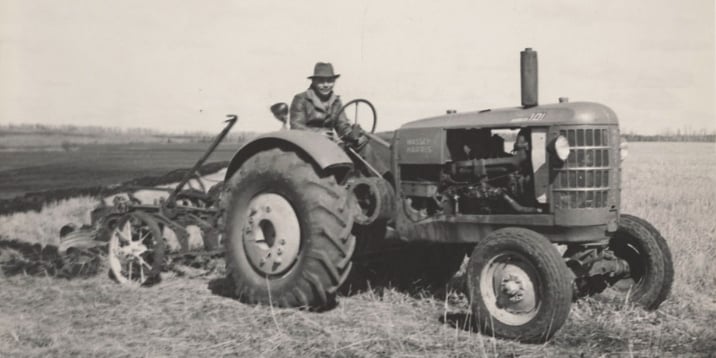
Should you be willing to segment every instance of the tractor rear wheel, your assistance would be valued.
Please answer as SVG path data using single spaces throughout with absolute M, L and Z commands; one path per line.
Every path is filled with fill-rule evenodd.
M 493 232 L 473 249 L 468 266 L 468 290 L 474 319 L 479 330 L 491 335 L 528 342 L 545 342 L 565 323 L 569 313 L 572 299 L 571 273 L 556 249 L 547 238 L 533 231 L 521 228 L 504 228 Z
M 627 295 L 627 299 L 650 310 L 657 309 L 669 294 L 672 286 L 674 273 L 672 258 L 668 245 L 657 229 L 643 219 L 631 215 L 621 214 L 619 222 L 619 227 L 616 234 L 610 241 L 609 246 L 616 256 L 628 262 L 630 272 L 629 277 L 617 279 L 610 282 L 612 288 Z
M 338 184 L 331 174 L 318 171 L 306 158 L 295 152 L 276 148 L 260 152 L 248 159 L 226 184 L 228 188 L 224 241 L 229 274 L 235 286 L 235 294 L 242 302 L 268 304 L 284 307 L 305 307 L 313 309 L 320 309 L 334 305 L 336 292 L 348 275 L 352 266 L 351 260 L 355 246 L 355 239 L 351 232 L 353 221 L 352 200 L 346 189 Z

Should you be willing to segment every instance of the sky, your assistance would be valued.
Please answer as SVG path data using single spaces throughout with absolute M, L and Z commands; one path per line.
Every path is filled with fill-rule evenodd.
M 529 46 L 539 53 L 539 99 L 542 104 L 557 102 L 559 97 L 606 104 L 617 112 L 623 131 L 651 134 L 674 131 L 716 130 L 716 56 L 713 0 L 584 1 L 566 0 L 519 1 L 380 1 L 374 0 L 330 1 L 127 0 L 23 1 L 0 0 L 0 124 L 34 123 L 142 127 L 173 132 L 194 131 L 218 132 L 227 113 L 239 114 L 239 130 L 261 132 L 279 129 L 280 125 L 269 113 L 270 104 L 291 101 L 293 95 L 306 89 L 315 61 L 331 62 L 340 75 L 335 90 L 345 102 L 356 97 L 371 100 L 378 112 L 378 130 L 392 130 L 412 120 L 438 115 L 452 108 L 459 112 L 520 105 L 519 52 Z

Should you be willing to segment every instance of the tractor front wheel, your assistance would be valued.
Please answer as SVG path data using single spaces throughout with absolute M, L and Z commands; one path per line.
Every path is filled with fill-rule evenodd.
M 283 307 L 305 307 L 313 309 L 320 309 L 334 304 L 337 290 L 351 271 L 351 260 L 355 245 L 355 239 L 351 232 L 353 222 L 352 199 L 344 187 L 339 185 L 332 175 L 317 170 L 306 158 L 295 152 L 276 148 L 256 154 L 247 160 L 228 182 L 225 241 L 228 268 L 235 287 L 235 294 L 242 302 L 268 304 Z
M 609 282 L 614 290 L 623 294 L 626 301 L 632 302 L 651 310 L 656 309 L 669 295 L 673 281 L 674 271 L 672 259 L 668 245 L 657 229 L 643 219 L 631 215 L 621 214 L 619 222 L 619 227 L 615 236 L 610 240 L 609 247 L 617 256 L 628 263 L 630 272 L 628 276 L 614 279 Z
M 571 274 L 556 248 L 543 236 L 533 231 L 520 228 L 504 228 L 493 232 L 473 249 L 468 265 L 468 289 L 474 319 L 478 329 L 485 333 L 505 338 L 519 340 L 525 342 L 543 342 L 549 339 L 565 322 L 569 313 L 572 299 Z

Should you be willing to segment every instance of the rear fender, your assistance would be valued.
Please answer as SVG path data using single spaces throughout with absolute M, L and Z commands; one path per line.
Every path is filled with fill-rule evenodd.
M 258 137 L 248 143 L 239 149 L 232 159 L 228 167 L 225 178 L 228 181 L 247 159 L 259 152 L 278 147 L 289 148 L 305 155 L 312 160 L 313 164 L 322 170 L 335 171 L 339 174 L 346 174 L 352 169 L 354 164 L 341 147 L 321 134 L 308 131 L 289 130 L 269 133 Z

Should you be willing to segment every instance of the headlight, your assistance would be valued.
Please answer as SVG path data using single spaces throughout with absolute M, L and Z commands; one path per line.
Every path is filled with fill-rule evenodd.
M 628 143 L 626 139 L 625 138 L 621 138 L 620 147 L 620 159 L 623 161 L 628 155 Z
M 560 160 L 566 161 L 570 153 L 570 146 L 568 140 L 564 136 L 560 135 L 556 139 L 554 143 L 554 151 Z

